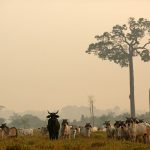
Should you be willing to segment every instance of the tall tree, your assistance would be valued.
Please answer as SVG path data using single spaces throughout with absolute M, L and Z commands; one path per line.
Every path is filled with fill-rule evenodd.
M 127 26 L 126 24 L 122 25 L 118 25 L 114 26 L 111 32 L 105 32 L 101 35 L 100 36 L 98 35 L 94 37 L 98 40 L 96 41 L 98 42 L 90 44 L 87 51 L 85 52 L 89 53 L 93 53 L 103 60 L 108 60 L 118 64 L 122 67 L 129 67 L 130 85 L 130 94 L 129 96 L 130 100 L 130 104 L 131 116 L 135 118 L 135 109 L 134 88 L 134 72 L 133 61 L 133 57 L 138 56 L 140 56 L 141 60 L 145 62 L 150 61 L 150 38 L 149 40 L 150 32 L 150 21 L 144 18 L 140 18 L 137 20 L 134 18 L 129 18 Z

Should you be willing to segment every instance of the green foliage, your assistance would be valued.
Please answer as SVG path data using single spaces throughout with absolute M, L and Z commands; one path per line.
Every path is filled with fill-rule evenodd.
M 94 53 L 96 55 L 100 58 L 104 60 L 114 61 L 114 62 L 118 64 L 122 67 L 127 67 L 129 64 L 129 58 L 135 56 L 140 56 L 142 61 L 146 61 L 145 62 L 150 60 L 150 51 L 148 47 L 150 45 L 150 41 L 148 40 L 147 42 L 143 43 L 142 39 L 146 36 L 147 38 L 150 34 L 150 21 L 147 21 L 149 20 L 142 18 L 138 18 L 140 19 L 136 20 L 133 18 L 129 18 L 128 25 L 124 24 L 125 25 L 118 25 L 114 26 L 111 32 L 104 32 L 102 35 L 98 36 L 100 35 L 95 36 L 98 42 L 90 44 L 87 51 L 86 52 L 90 54 L 90 53 Z
M 30 115 L 32 114 L 28 114 L 21 116 L 19 115 L 14 113 L 13 116 L 10 117 L 11 123 L 10 122 L 9 126 L 14 126 L 18 128 L 28 128 L 33 127 L 31 128 L 36 128 L 44 126 L 46 126 L 46 122 L 40 119 L 36 116 Z
M 4 118 L 0 118 L 0 124 L 4 123 L 5 121 L 5 119 Z

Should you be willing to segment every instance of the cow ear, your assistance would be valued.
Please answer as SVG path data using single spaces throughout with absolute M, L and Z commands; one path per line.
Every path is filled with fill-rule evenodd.
M 48 115 L 47 118 L 50 118 L 50 115 Z

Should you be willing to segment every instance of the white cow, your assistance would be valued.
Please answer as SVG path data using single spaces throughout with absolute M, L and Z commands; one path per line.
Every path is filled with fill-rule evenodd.
M 73 126 L 70 126 L 70 130 L 71 138 L 75 139 L 77 132 L 77 128 Z
M 29 128 L 31 129 L 25 129 L 19 128 L 18 131 L 18 135 L 23 136 L 33 136 L 33 129 Z
M 71 135 L 71 126 L 68 125 L 68 123 L 67 119 L 64 119 L 61 125 L 61 131 L 60 135 L 62 139 L 70 139 Z
M 91 130 L 91 132 L 97 132 L 98 131 L 98 127 L 92 127 Z
M 107 138 L 114 138 L 115 136 L 115 131 L 116 131 L 114 127 L 114 125 L 113 127 L 110 123 L 110 121 L 105 121 L 104 125 L 105 125 L 106 130 Z
M 85 123 L 87 124 L 83 127 L 80 127 L 80 134 L 83 136 L 90 137 L 91 133 L 91 128 L 93 127 L 89 124 L 91 123 Z
M 127 122 L 126 120 L 127 125 L 130 138 L 132 141 L 137 141 L 139 138 L 140 137 L 142 138 L 144 143 L 145 143 L 149 142 L 150 130 L 150 125 L 147 123 L 142 122 L 140 123 L 139 124 L 138 119 L 134 118 L 127 118 Z

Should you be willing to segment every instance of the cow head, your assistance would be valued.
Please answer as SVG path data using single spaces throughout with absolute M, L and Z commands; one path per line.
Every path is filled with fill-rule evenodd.
M 86 123 L 85 128 L 89 129 L 92 128 L 92 127 L 90 123 Z
M 60 124 L 63 126 L 65 126 L 69 124 L 67 119 L 63 119 L 62 123 Z
M 120 126 L 121 121 L 116 121 L 114 124 L 115 129 L 116 128 L 119 128 Z
M 7 123 L 3 123 L 0 127 L 0 128 L 4 129 L 3 128 L 7 127 L 6 124 Z
M 144 119 L 139 119 L 139 123 L 143 123 L 144 121 Z
M 59 118 L 59 115 L 57 115 L 58 113 L 58 111 L 54 113 L 55 112 L 51 113 L 48 111 L 49 116 L 48 114 L 47 118 L 51 118 L 54 119 Z
M 136 118 L 130 117 L 131 118 L 126 117 L 126 121 L 125 122 L 128 126 L 128 127 L 132 124 L 136 122 Z
M 106 121 L 102 124 L 106 126 L 104 127 L 107 128 L 111 126 L 110 121 Z
M 120 126 L 122 129 L 126 128 L 126 122 L 124 121 L 120 121 Z

